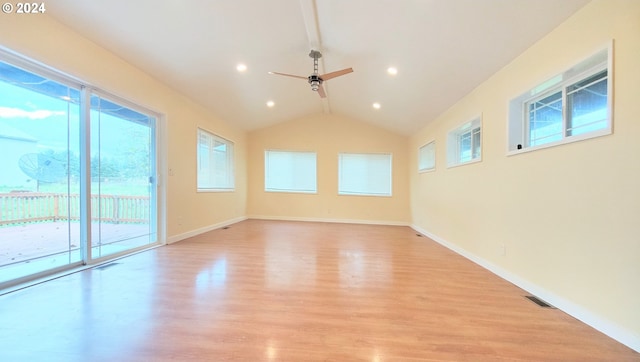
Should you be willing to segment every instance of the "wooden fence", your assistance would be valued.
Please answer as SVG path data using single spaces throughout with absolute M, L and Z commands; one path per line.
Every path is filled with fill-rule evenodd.
M 0 193 L 0 225 L 18 224 L 34 222 L 80 220 L 80 196 L 76 194 L 16 192 L 17 193 Z M 99 195 L 91 195 L 91 214 L 92 220 L 113 223 L 149 223 L 150 211 L 150 198 L 146 196 Z

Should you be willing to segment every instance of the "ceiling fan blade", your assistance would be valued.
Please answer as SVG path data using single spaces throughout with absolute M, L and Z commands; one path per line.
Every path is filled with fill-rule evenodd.
M 306 80 L 309 78 L 307 77 L 300 76 L 288 74 L 276 72 L 269 72 L 269 74 L 279 75 L 291 77 L 298 78 Z
M 320 75 L 320 78 L 324 81 L 346 74 L 353 72 L 353 69 L 351 68 L 347 68 L 342 70 L 336 71 L 322 75 Z
M 326 94 L 324 89 L 322 85 L 320 84 L 317 91 L 321 98 L 326 98 Z

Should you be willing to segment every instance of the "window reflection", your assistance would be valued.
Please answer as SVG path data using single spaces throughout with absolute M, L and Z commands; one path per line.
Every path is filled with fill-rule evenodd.
M 356 288 L 366 288 L 375 287 L 388 284 L 392 281 L 392 262 L 389 255 L 382 253 L 365 252 L 360 250 L 344 250 L 340 252 L 339 262 L 340 280 L 341 287 Z
M 280 240 L 276 241 L 269 241 L 265 248 L 265 259 L 266 283 L 268 288 L 286 288 L 296 286 L 306 285 L 310 286 L 315 284 L 316 276 L 316 249 L 309 245 L 300 245 L 298 240 L 286 241 L 288 240 Z
M 210 266 L 205 268 L 199 272 L 196 278 L 196 293 L 200 295 L 209 291 L 212 289 L 219 289 L 225 286 L 227 274 L 227 262 L 226 257 L 222 257 L 213 262 Z

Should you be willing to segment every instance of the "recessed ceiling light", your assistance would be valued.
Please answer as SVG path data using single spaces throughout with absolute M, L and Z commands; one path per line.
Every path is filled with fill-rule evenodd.
M 387 70 L 388 74 L 392 75 L 396 75 L 398 71 L 397 68 L 393 67 L 389 67 Z
M 380 109 L 381 107 L 380 103 L 376 102 L 377 103 L 373 103 L 373 108 L 376 109 Z
M 241 64 L 238 64 L 236 68 L 238 72 L 245 72 L 247 70 L 247 66 L 245 64 L 239 63 Z
M 266 102 L 266 105 L 271 108 L 272 106 L 273 108 L 275 106 L 275 102 L 270 100 L 271 101 Z

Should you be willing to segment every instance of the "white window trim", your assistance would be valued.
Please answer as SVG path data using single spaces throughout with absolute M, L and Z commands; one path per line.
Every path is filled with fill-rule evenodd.
M 511 156 L 557 146 L 613 134 L 613 101 L 614 97 L 613 70 L 613 39 L 609 45 L 577 63 L 572 67 L 542 83 L 510 101 L 507 122 L 507 146 L 506 155 Z M 560 140 L 534 146 L 524 147 L 528 125 L 525 105 L 532 100 L 541 97 L 543 93 L 551 94 L 553 90 L 557 91 L 607 69 L 607 88 L 608 92 L 607 107 L 607 127 L 603 129 L 573 136 L 564 136 L 566 129 L 565 109 L 563 107 L 563 136 Z M 602 52 L 607 52 L 606 61 L 586 68 L 562 81 L 563 75 L 595 58 Z M 521 130 L 516 130 L 516 135 L 512 130 L 514 123 L 518 123 Z M 518 144 L 523 145 L 521 149 L 516 148 Z M 563 98 L 563 106 L 566 104 Z
M 452 168 L 466 165 L 481 162 L 482 162 L 484 142 L 482 114 L 481 114 L 461 124 L 451 130 L 447 134 L 447 168 Z M 459 162 L 459 137 L 463 134 L 467 133 L 470 129 L 472 131 L 476 128 L 480 128 L 480 155 L 477 157 L 467 161 Z M 470 150 L 473 152 L 473 143 Z M 473 140 L 473 131 L 471 136 Z
M 272 193 L 284 193 L 307 194 L 318 194 L 317 166 L 317 152 L 313 151 L 290 150 L 276 149 L 265 149 L 264 154 L 264 191 Z M 268 188 L 267 185 L 267 156 L 268 152 L 281 152 L 298 153 L 313 154 L 315 157 L 316 178 L 315 181 L 315 190 L 304 190 L 282 189 Z
M 431 140 L 418 148 L 418 173 L 422 173 L 433 172 L 436 170 L 436 142 L 435 140 Z M 432 145 L 433 149 L 433 166 L 429 168 L 420 168 L 421 154 L 423 149 Z
M 198 182 L 198 165 L 196 165 L 196 192 L 201 193 L 235 192 L 235 143 L 212 132 L 202 127 L 197 127 L 196 158 L 196 162 L 200 162 L 198 157 L 199 153 L 200 132 L 204 132 L 213 138 L 232 146 L 232 153 L 226 157 L 230 158 L 229 162 L 231 182 L 231 187 L 219 187 L 203 188 L 199 187 Z
M 351 152 L 340 152 L 338 155 L 338 196 L 353 196 L 376 197 L 393 197 L 393 154 L 391 153 Z M 345 192 L 341 191 L 341 182 L 342 177 L 341 160 L 342 155 L 384 155 L 389 156 L 389 193 L 382 194 L 380 193 L 357 193 Z

